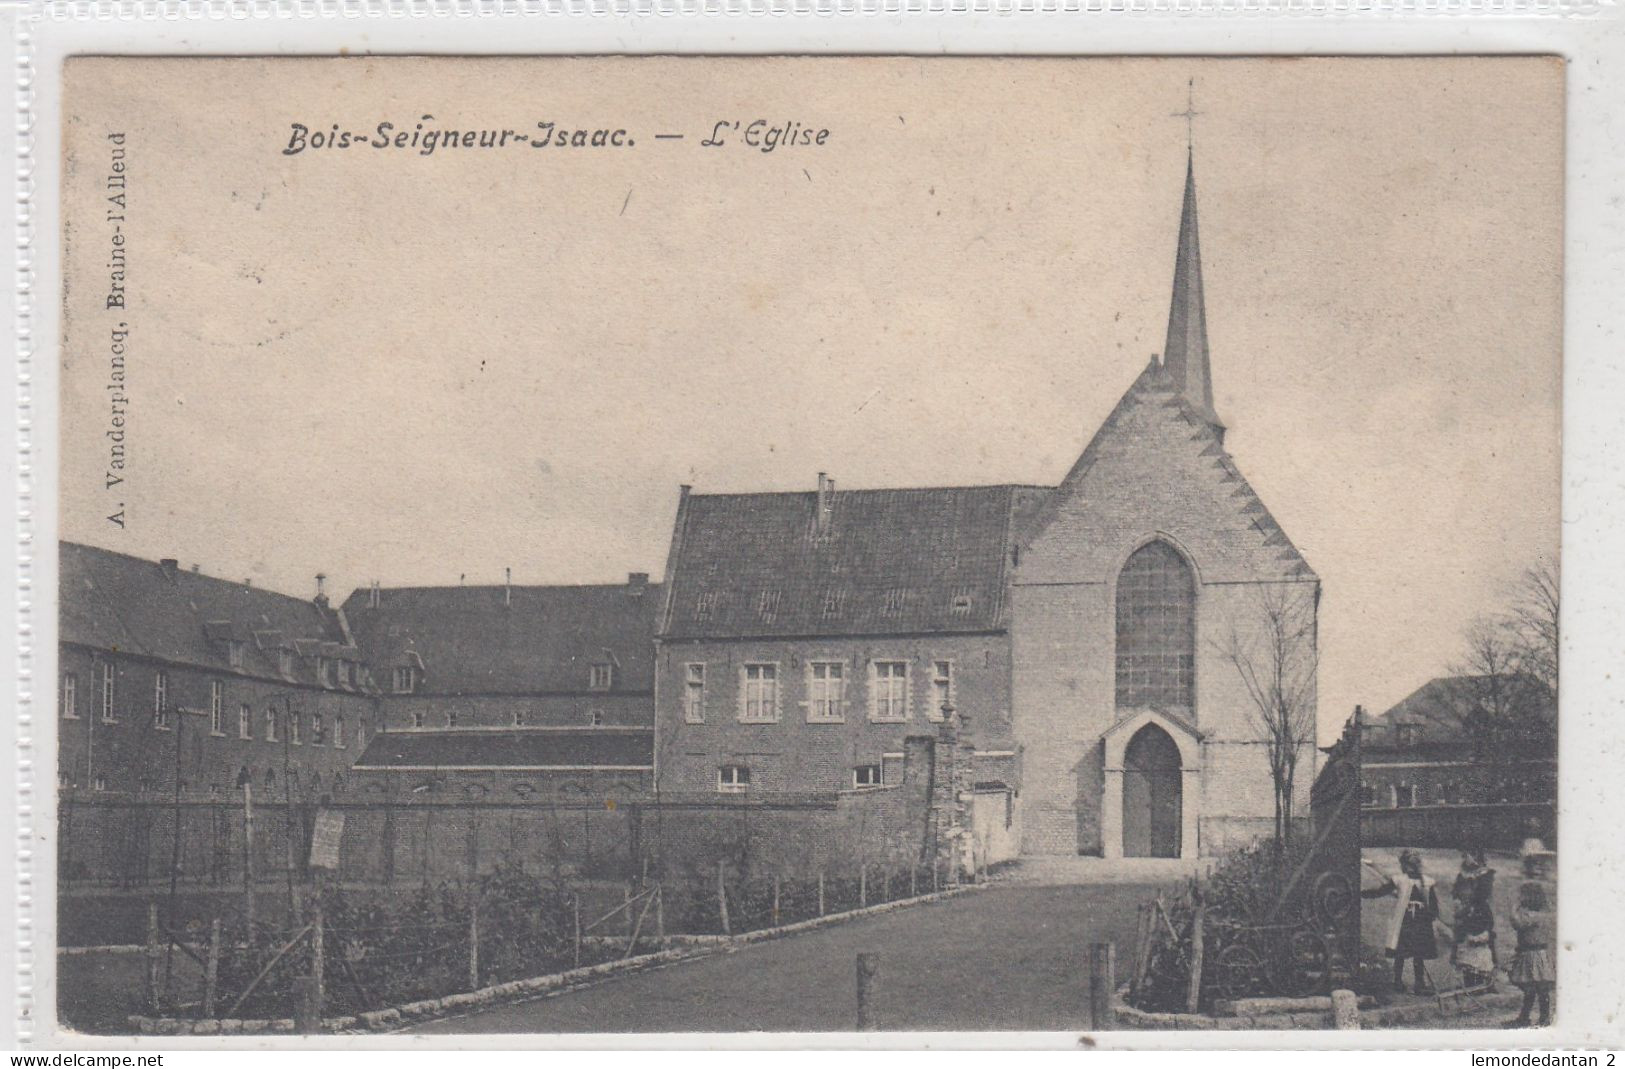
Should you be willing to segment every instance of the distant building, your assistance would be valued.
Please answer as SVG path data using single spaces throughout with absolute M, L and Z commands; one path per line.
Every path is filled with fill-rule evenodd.
M 65 541 L 60 546 L 59 718 L 58 784 L 66 790 L 156 796 L 233 794 L 244 779 L 275 797 L 313 798 L 345 790 L 344 774 L 378 728 L 378 706 L 372 677 L 339 612 L 320 593 L 312 602 L 183 569 L 172 559 L 155 562 Z
M 1556 797 L 1556 753 L 1533 750 L 1490 761 L 1473 728 L 1474 715 L 1492 686 L 1513 687 L 1534 700 L 1536 713 L 1555 709 L 1555 699 L 1543 686 L 1524 677 L 1450 676 L 1432 679 L 1383 714 L 1361 718 L 1362 806 L 1377 809 L 1549 802 Z

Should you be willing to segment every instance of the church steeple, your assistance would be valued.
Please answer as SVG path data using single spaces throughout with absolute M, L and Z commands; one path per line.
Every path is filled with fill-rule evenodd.
M 1186 178 L 1166 342 L 1163 355 L 1163 366 L 1168 375 L 1180 386 L 1190 403 L 1217 429 L 1222 431 L 1223 425 L 1214 410 L 1203 294 L 1194 174 L 1193 155 L 1188 149 Z

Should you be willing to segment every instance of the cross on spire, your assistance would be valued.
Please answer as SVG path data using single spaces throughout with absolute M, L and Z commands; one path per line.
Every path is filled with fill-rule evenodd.
M 1194 77 L 1188 80 L 1187 106 L 1184 111 L 1177 113 L 1172 113 L 1170 117 L 1176 117 L 1185 118 L 1187 125 L 1187 146 L 1188 154 L 1193 151 L 1194 129 L 1194 118 L 1204 113 L 1196 111 L 1194 107 Z

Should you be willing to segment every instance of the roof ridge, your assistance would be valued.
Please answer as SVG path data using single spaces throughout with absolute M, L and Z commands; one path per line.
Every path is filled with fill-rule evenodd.
M 185 577 L 188 582 L 203 581 L 221 585 L 234 590 L 248 591 L 258 595 L 266 595 L 283 599 L 306 608 L 319 610 L 320 606 L 313 600 L 290 594 L 270 586 L 261 586 L 189 569 L 182 569 L 177 566 L 175 577 Z M 114 557 L 155 568 L 163 567 L 162 561 L 122 551 L 59 538 L 59 547 L 85 551 L 107 557 Z

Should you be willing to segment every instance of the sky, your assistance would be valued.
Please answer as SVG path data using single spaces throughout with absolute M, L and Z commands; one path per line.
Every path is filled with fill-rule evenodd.
M 60 536 L 308 597 L 322 571 L 336 597 L 368 584 L 534 583 L 604 582 L 663 569 L 680 483 L 704 492 L 810 489 L 825 470 L 844 488 L 1058 481 L 1163 339 L 1187 150 L 1186 94 L 1195 97 L 1193 137 L 1215 399 L 1235 461 L 1322 579 L 1320 720 L 1326 740 L 1357 703 L 1380 712 L 1459 660 L 1462 629 L 1504 602 L 1522 570 L 1557 553 L 1560 490 L 1562 66 L 1545 59 L 1088 60 L 664 59 L 69 61 L 67 93 L 65 340 L 61 373 Z M 285 155 L 292 126 L 411 129 L 423 114 L 442 127 L 625 129 L 633 147 L 473 151 L 315 150 Z M 128 308 L 107 310 L 109 132 L 125 135 Z M 125 482 L 107 488 L 109 337 L 129 323 Z M 740 137 L 754 118 L 831 131 L 823 144 L 751 149 Z M 717 147 L 700 144 L 718 123 L 739 120 Z

